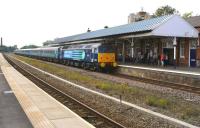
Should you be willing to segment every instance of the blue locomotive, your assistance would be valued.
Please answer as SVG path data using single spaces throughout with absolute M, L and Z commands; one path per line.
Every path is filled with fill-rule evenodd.
M 15 53 L 21 55 L 32 57 L 49 61 L 57 62 L 62 63 L 68 65 L 74 66 L 81 67 L 85 69 L 99 70 L 100 69 L 113 69 L 117 67 L 116 59 L 115 56 L 115 52 L 114 48 L 110 45 L 99 43 L 94 43 L 90 44 L 84 44 L 72 45 L 61 47 L 45 47 L 30 49 L 24 49 L 16 50 Z

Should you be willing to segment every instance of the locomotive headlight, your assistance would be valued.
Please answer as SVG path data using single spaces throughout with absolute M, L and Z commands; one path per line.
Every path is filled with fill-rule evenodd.
M 105 63 L 100 63 L 100 67 L 104 68 L 106 65 Z
M 113 64 L 113 67 L 117 67 L 117 63 L 115 61 Z

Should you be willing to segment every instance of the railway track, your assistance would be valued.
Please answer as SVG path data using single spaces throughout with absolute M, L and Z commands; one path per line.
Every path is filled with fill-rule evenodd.
M 74 98 L 51 85 L 34 75 L 25 69 L 23 66 L 16 63 L 11 59 L 8 56 L 4 55 L 5 59 L 17 70 L 43 90 L 60 102 L 67 107 L 73 111 L 81 117 L 90 123 L 94 126 L 98 128 L 124 128 L 126 127 L 109 118 L 95 110 L 91 108 L 83 103 L 79 101 Z
M 111 73 L 110 75 L 118 77 L 127 79 L 132 80 L 134 80 L 140 82 L 147 83 L 163 87 L 166 87 L 170 88 L 184 91 L 194 93 L 200 95 L 200 87 L 196 87 L 187 85 L 180 84 L 164 81 L 155 80 L 153 79 L 143 78 L 132 76 L 125 75 L 123 74 Z M 56 64 L 58 63 L 53 63 Z M 60 65 L 62 64 L 57 64 Z
M 143 78 L 131 76 L 119 74 L 114 73 L 113 75 L 112 73 L 112 75 L 122 78 L 133 80 L 145 83 L 149 83 L 155 85 L 163 87 L 166 87 L 179 90 L 185 91 L 193 93 L 198 94 L 200 95 L 200 88 L 192 86 L 185 85 L 181 84 L 177 84 L 175 83 L 162 81 L 156 80 L 145 78 Z

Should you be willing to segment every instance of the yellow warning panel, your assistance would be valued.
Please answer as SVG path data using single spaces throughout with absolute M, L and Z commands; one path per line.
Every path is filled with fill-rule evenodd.
M 99 63 L 104 62 L 115 62 L 115 53 L 98 53 L 98 61 Z

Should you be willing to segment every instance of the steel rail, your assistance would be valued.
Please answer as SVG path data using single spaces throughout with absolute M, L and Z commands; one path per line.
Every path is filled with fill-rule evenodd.
M 33 82 L 38 86 L 45 91 L 50 95 L 59 101 L 63 104 L 68 107 L 74 111 L 83 118 L 87 121 L 93 125 L 98 128 L 124 128 L 126 127 L 122 125 L 106 116 L 102 114 L 88 106 L 74 98 L 60 90 L 59 90 L 53 86 L 41 79 L 34 75 L 18 64 L 15 63 L 15 62 L 5 55 L 4 54 L 4 58 L 16 69 Z

